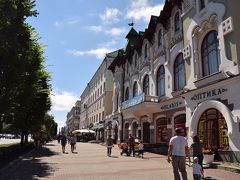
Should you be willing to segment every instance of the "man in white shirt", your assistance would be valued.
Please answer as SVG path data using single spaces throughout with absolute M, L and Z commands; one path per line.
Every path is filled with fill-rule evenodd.
M 171 161 L 170 157 L 172 157 L 172 163 L 174 176 L 174 180 L 180 180 L 179 170 L 181 173 L 181 175 L 183 180 L 187 180 L 186 163 L 186 156 L 187 154 L 189 161 L 189 165 L 190 163 L 190 157 L 189 150 L 186 138 L 182 136 L 181 135 L 181 130 L 178 128 L 175 129 L 176 136 L 175 136 L 170 139 L 168 153 L 168 160 L 169 164 Z

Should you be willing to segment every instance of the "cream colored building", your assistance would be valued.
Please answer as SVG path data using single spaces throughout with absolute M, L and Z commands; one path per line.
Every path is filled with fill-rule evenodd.
M 88 84 L 80 97 L 81 99 L 81 107 L 80 120 L 80 124 L 79 128 L 81 129 L 94 127 L 94 125 L 98 124 L 104 121 L 105 117 L 112 113 L 112 104 L 113 106 L 112 100 L 113 78 L 112 74 L 110 70 L 108 70 L 108 66 L 112 63 L 112 61 L 116 56 L 116 52 L 111 52 L 113 53 L 106 54 L 106 56 Z M 101 131 L 101 136 L 98 132 L 96 128 L 97 135 L 97 137 L 102 138 L 103 136 L 103 130 L 104 128 L 102 126 Z
M 79 128 L 80 118 L 80 109 L 81 103 L 79 100 L 74 104 L 76 105 L 72 107 L 70 111 L 70 113 L 69 111 L 67 115 L 66 126 L 67 132 L 72 132 L 72 131 L 77 129 Z

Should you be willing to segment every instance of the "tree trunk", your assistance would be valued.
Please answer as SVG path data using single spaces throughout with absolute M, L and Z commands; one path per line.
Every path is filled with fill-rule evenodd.
M 21 142 L 20 143 L 22 147 L 24 144 L 24 133 L 22 129 L 21 136 Z
M 29 135 L 28 131 L 25 131 L 24 136 L 24 144 L 27 144 L 28 142 L 28 135 Z

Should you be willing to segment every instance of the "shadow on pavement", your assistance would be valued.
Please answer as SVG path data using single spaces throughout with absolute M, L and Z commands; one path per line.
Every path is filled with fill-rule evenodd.
M 54 171 L 58 170 L 56 169 L 58 168 L 53 168 L 54 164 L 52 162 L 51 164 L 42 162 L 41 158 L 53 156 L 60 154 L 50 150 L 46 147 L 38 147 L 32 152 L 21 159 L 20 159 L 0 174 L 0 179 L 4 179 L 13 180 L 17 179 L 18 180 L 27 180 L 38 179 L 38 177 L 47 177 L 53 175 Z
M 217 179 L 210 177 L 205 177 L 201 179 L 208 180 L 217 180 Z
M 115 158 L 120 158 L 117 156 L 110 156 L 108 157 Z

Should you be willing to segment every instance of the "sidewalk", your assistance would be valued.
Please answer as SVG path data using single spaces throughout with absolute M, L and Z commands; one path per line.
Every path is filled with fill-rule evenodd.
M 108 157 L 106 154 L 106 147 L 100 144 L 82 143 L 77 143 L 77 153 L 71 153 L 69 144 L 66 148 L 68 153 L 64 154 L 61 151 L 61 146 L 56 142 L 46 144 L 43 148 L 39 148 L 28 154 L 12 166 L 0 174 L 0 180 L 25 180 L 40 179 L 63 180 L 105 180 L 159 180 L 169 180 L 173 179 L 172 166 L 166 161 L 166 156 L 150 153 L 145 153 L 144 159 L 133 157 L 120 156 L 120 151 L 117 146 L 113 147 L 112 156 Z M 205 175 L 206 179 L 212 179 L 221 180 L 225 179 L 238 180 L 240 179 L 240 174 L 226 171 L 219 169 L 205 169 Z M 192 180 L 192 171 L 191 167 L 187 167 L 188 176 L 189 180 Z

